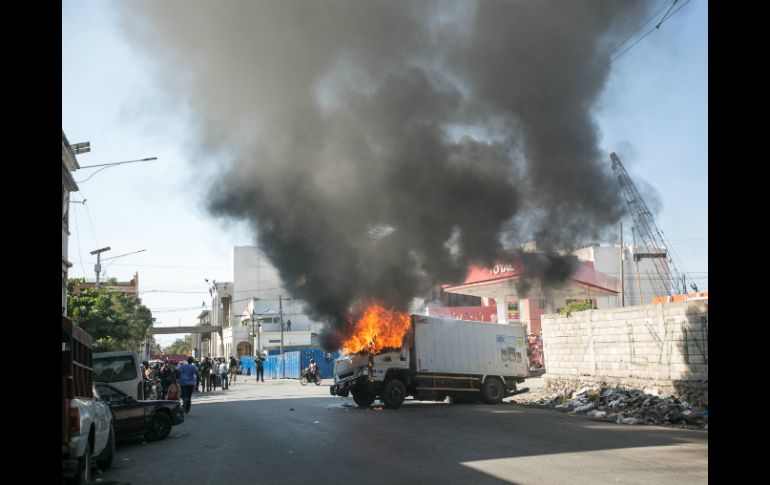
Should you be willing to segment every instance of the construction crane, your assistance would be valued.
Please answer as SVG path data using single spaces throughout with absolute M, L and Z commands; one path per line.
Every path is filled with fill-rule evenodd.
M 643 245 L 646 249 L 644 253 L 634 251 L 634 260 L 638 263 L 642 259 L 648 258 L 652 260 L 658 277 L 653 277 L 653 284 L 660 296 L 672 296 L 679 293 L 686 293 L 686 274 L 678 270 L 671 253 L 671 246 L 666 241 L 662 232 L 655 223 L 651 212 L 627 172 L 618 156 L 614 152 L 610 154 L 613 170 L 616 175 L 641 240 Z M 697 287 L 693 283 L 692 287 L 697 293 Z

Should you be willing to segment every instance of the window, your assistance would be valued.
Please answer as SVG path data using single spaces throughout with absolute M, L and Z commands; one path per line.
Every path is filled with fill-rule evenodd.
M 94 374 L 93 379 L 94 381 L 110 383 L 111 382 L 118 382 L 131 380 L 137 378 L 137 373 L 134 360 L 131 356 L 116 356 L 118 357 L 94 359 Z
M 116 389 L 108 386 L 97 384 L 95 385 L 98 397 L 99 397 L 103 400 L 113 402 L 120 402 L 125 399 L 126 395 Z

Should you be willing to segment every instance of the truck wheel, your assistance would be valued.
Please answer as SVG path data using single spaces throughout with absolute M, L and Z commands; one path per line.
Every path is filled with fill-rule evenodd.
M 92 480 L 91 465 L 92 453 L 90 440 L 88 440 L 85 451 L 84 456 L 78 460 L 78 469 L 71 482 L 76 485 L 83 485 L 90 484 Z
M 145 434 L 145 438 L 149 441 L 157 441 L 166 438 L 170 433 L 172 426 L 171 418 L 165 413 L 157 412 L 152 418 L 149 429 Z
M 482 400 L 488 404 L 497 404 L 501 402 L 504 396 L 504 391 L 499 379 L 492 377 L 485 380 L 482 391 Z
M 353 398 L 355 403 L 360 407 L 368 407 L 375 401 L 375 397 L 364 391 L 352 391 Z
M 406 389 L 403 383 L 397 379 L 392 379 L 386 383 L 381 395 L 382 400 L 385 405 L 385 407 L 393 409 L 398 409 L 403 402 L 406 395 Z
M 114 460 L 115 448 L 115 436 L 114 427 L 115 426 L 111 425 L 107 444 L 105 448 L 101 454 L 97 458 L 97 464 L 101 470 L 105 470 L 109 469 L 112 465 Z

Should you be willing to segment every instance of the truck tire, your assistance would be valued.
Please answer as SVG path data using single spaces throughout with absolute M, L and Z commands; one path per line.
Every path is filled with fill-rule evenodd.
M 92 452 L 90 438 L 87 442 L 84 456 L 78 460 L 78 469 L 76 473 L 72 478 L 70 483 L 77 485 L 83 485 L 90 484 L 92 480 L 91 466 Z
M 399 379 L 392 379 L 386 383 L 381 394 L 381 398 L 386 408 L 398 409 L 403 402 L 406 395 L 406 387 Z
M 354 402 L 360 407 L 368 407 L 375 401 L 375 397 L 364 391 L 351 391 L 353 396 Z
M 108 470 L 112 465 L 114 460 L 115 448 L 115 438 L 114 425 L 111 425 L 107 444 L 105 448 L 102 452 L 97 458 L 97 463 L 98 467 L 102 470 Z
M 501 402 L 504 396 L 504 389 L 499 379 L 494 377 L 490 377 L 485 380 L 482 390 L 482 400 L 488 404 L 497 404 Z

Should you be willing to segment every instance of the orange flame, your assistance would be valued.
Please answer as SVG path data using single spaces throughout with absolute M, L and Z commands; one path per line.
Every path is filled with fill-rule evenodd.
M 386 347 L 392 347 L 397 348 L 401 347 L 403 338 L 410 327 L 410 318 L 408 314 L 394 310 L 389 310 L 376 303 L 371 303 L 364 308 L 363 314 L 353 325 L 353 334 L 343 342 L 343 353 L 349 354 L 366 351 L 376 354 Z

